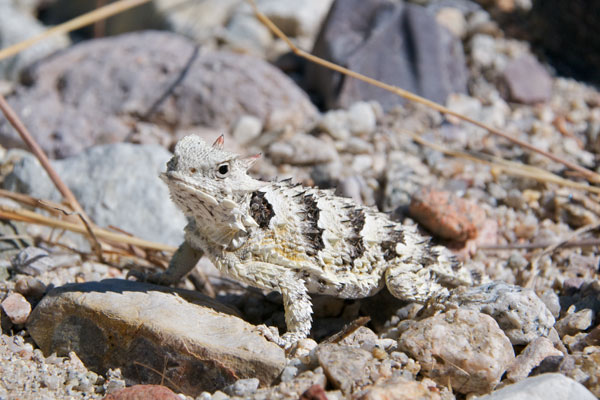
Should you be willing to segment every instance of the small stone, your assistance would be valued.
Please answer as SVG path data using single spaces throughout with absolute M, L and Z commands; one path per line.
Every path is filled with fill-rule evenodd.
M 234 127 L 232 134 L 233 138 L 241 145 L 249 143 L 253 140 L 257 138 L 261 134 L 263 126 L 261 121 L 256 117 L 249 115 L 244 115 L 238 119 Z
M 340 141 L 345 141 L 351 136 L 350 129 L 348 126 L 348 112 L 345 110 L 332 110 L 325 113 L 322 117 L 319 122 L 318 127 L 323 130 L 327 133 L 333 138 Z
M 440 391 L 435 385 L 430 386 L 423 382 L 412 381 L 404 378 L 396 378 L 391 381 L 382 384 L 378 384 L 370 388 L 357 399 L 362 400 L 411 400 L 415 399 L 424 400 L 441 400 Z
M 374 359 L 370 352 L 360 349 L 353 348 L 336 344 L 322 344 L 317 350 L 317 357 L 320 364 L 332 385 L 348 395 L 355 389 L 368 383 L 369 379 L 368 373 L 366 373 L 368 366 Z
M 349 107 L 348 112 L 347 121 L 351 132 L 355 135 L 366 135 L 370 134 L 375 130 L 376 124 L 376 116 L 372 106 L 367 102 L 357 102 Z
M 550 340 L 544 337 L 540 337 L 532 341 L 514 360 L 507 370 L 507 379 L 512 382 L 517 382 L 526 378 L 535 367 L 539 366 L 543 360 L 549 357 L 564 357 L 563 353 L 555 348 Z
M 21 294 L 17 293 L 12 293 L 5 298 L 0 305 L 12 323 L 18 325 L 26 323 L 27 320 L 31 312 L 31 305 Z
M 555 319 L 559 317 L 561 309 L 560 300 L 558 295 L 553 290 L 549 289 L 541 294 L 539 297 L 544 303 L 550 312 L 551 312 Z
M 544 67 L 532 55 L 524 54 L 514 60 L 509 62 L 502 74 L 503 81 L 506 86 L 505 90 L 508 98 L 513 101 L 525 104 L 532 104 L 549 101 L 552 89 L 552 79 Z
M 459 392 L 466 394 L 473 393 L 478 394 L 487 393 L 498 384 L 503 373 L 514 358 L 514 352 L 510 341 L 491 317 L 476 311 L 458 309 L 421 320 L 408 322 L 408 329 L 403 332 L 399 340 L 399 347 L 418 361 L 422 368 L 421 372 L 442 386 L 449 385 Z
M 486 218 L 485 211 L 471 201 L 460 198 L 447 191 L 438 190 L 429 187 L 425 187 L 413 195 L 410 205 L 409 210 L 411 217 L 423 225 L 435 236 L 455 241 L 462 242 L 476 237 L 478 233 L 478 228 L 482 225 Z
M 260 381 L 256 378 L 249 378 L 247 379 L 241 379 L 237 381 L 233 384 L 228 386 L 223 389 L 224 392 L 231 396 L 248 397 L 255 392 L 258 388 Z
M 227 25 L 226 30 L 223 36 L 228 45 L 231 50 L 250 50 L 250 53 L 259 56 L 265 53 L 273 41 L 273 37 L 267 27 L 251 15 L 243 13 L 235 13 L 230 19 Z
M 286 140 L 273 143 L 269 148 L 269 155 L 275 164 L 281 164 L 285 163 L 295 165 L 312 165 L 322 163 L 326 163 L 332 161 L 338 157 L 337 152 L 332 142 L 303 133 L 298 133 L 291 138 Z
M 34 276 L 38 276 L 50 269 L 54 267 L 54 263 L 46 250 L 35 247 L 27 247 L 19 252 L 11 261 L 14 270 L 18 273 Z
M 447 305 L 452 304 L 463 309 L 478 310 L 493 317 L 508 337 L 513 345 L 527 344 L 540 336 L 548 336 L 556 321 L 548 309 L 533 290 L 507 284 L 503 282 L 491 282 L 483 285 L 467 288 L 458 288 L 448 300 Z
M 593 310 L 587 308 L 567 315 L 561 319 L 556 322 L 555 327 L 561 337 L 565 335 L 574 335 L 579 332 L 585 330 L 591 326 L 593 320 L 594 314 Z
M 304 392 L 302 394 L 299 399 L 300 400 L 328 400 L 328 397 L 327 397 L 323 388 L 321 385 L 316 384 L 314 385 L 313 385 Z
M 502 388 L 486 396 L 478 397 L 478 400 L 565 400 L 569 399 L 586 400 L 596 400 L 596 397 L 587 389 L 582 385 L 574 380 L 557 373 L 550 373 L 528 378 L 522 381 Z
M 36 278 L 33 277 L 19 278 L 15 284 L 15 290 L 19 293 L 26 297 L 36 300 L 41 299 L 47 290 L 47 286 L 43 282 Z
M 463 39 L 466 35 L 467 31 L 467 22 L 465 17 L 463 13 L 458 8 L 450 7 L 443 7 L 437 12 L 436 17 L 436 21 L 442 26 L 449 30 L 455 37 Z

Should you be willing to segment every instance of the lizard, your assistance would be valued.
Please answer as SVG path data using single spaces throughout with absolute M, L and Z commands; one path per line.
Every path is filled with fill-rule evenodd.
M 374 295 L 385 286 L 392 295 L 400 299 L 419 303 L 442 302 L 454 287 L 473 284 L 471 274 L 445 247 L 431 244 L 430 239 L 418 233 L 416 227 L 392 221 L 386 214 L 347 198 L 334 196 L 333 191 L 293 184 L 290 180 L 267 182 L 252 178 L 247 171 L 261 155 L 244 157 L 225 150 L 222 135 L 211 146 L 196 135 L 183 137 L 176 145 L 174 153 L 161 177 L 168 187 L 172 199 L 188 218 L 184 241 L 174 254 L 166 271 L 155 275 L 151 280 L 163 284 L 175 284 L 189 272 L 204 254 L 225 276 L 260 289 L 280 292 L 283 299 L 287 332 L 276 340 L 285 348 L 289 348 L 299 340 L 308 337 L 312 323 L 312 303 L 309 295 L 314 293 L 354 299 Z

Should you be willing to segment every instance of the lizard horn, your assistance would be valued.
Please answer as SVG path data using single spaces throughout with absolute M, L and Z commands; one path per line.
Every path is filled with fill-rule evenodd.
M 212 146 L 214 148 L 219 149 L 217 150 L 222 150 L 224 145 L 224 135 L 220 135 L 215 141 Z

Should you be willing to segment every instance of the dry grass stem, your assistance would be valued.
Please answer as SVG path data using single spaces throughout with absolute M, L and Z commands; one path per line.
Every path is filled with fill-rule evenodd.
M 600 223 L 592 223 L 594 224 L 589 224 L 578 229 L 569 234 L 567 237 L 560 241 L 551 245 L 546 248 L 532 259 L 530 263 L 530 275 L 529 277 L 523 286 L 529 288 L 533 287 L 539 268 L 539 262 L 543 257 L 552 253 L 557 249 L 570 242 L 576 239 L 583 234 L 600 228 Z
M 313 55 L 299 48 L 267 17 L 261 13 L 253 0 L 248 0 L 252 7 L 257 18 L 266 26 L 278 37 L 284 41 L 289 46 L 293 53 L 312 62 L 383 89 L 391 92 L 411 101 L 423 104 L 446 115 L 451 115 L 464 121 L 484 129 L 493 134 L 504 138 L 509 141 L 529 150 L 542 155 L 571 169 L 580 173 L 584 176 L 591 182 L 600 182 L 600 175 L 575 163 L 571 162 L 537 147 L 529 143 L 516 138 L 498 129 L 492 127 L 454 111 L 442 105 L 395 86 L 387 84 Z
M 412 139 L 418 143 L 450 156 L 457 157 L 484 164 L 489 165 L 494 173 L 498 174 L 502 172 L 510 175 L 533 179 L 545 183 L 552 183 L 561 186 L 574 188 L 598 194 L 600 194 L 600 187 L 592 186 L 587 184 L 566 179 L 540 168 L 520 163 L 481 153 L 469 152 L 464 152 L 456 150 L 452 150 L 436 143 L 430 142 L 425 140 L 416 133 L 405 130 L 399 130 L 404 134 L 411 136 Z
M 79 223 L 73 223 L 42 215 L 35 212 L 23 209 L 19 209 L 0 204 L 0 218 L 8 219 L 47 226 L 59 229 L 67 230 L 83 234 L 87 234 L 87 230 L 85 226 Z M 92 230 L 96 237 L 102 240 L 123 244 L 137 246 L 142 248 L 161 251 L 174 252 L 176 248 L 168 245 L 149 241 L 134 237 L 113 232 L 97 227 L 93 227 Z
M 77 17 L 51 28 L 40 34 L 1 50 L 0 51 L 0 60 L 13 56 L 52 35 L 62 33 L 66 33 L 94 23 L 120 13 L 134 7 L 141 5 L 151 0 L 120 0 Z

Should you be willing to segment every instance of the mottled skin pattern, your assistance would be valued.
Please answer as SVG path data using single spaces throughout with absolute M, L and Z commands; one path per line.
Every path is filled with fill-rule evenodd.
M 162 178 L 168 184 L 173 200 L 191 221 L 186 228 L 185 241 L 175 254 L 167 271 L 154 279 L 167 284 L 175 283 L 191 270 L 202 255 L 206 255 L 224 275 L 258 288 L 282 293 L 288 332 L 282 337 L 281 344 L 287 346 L 308 335 L 312 324 L 312 305 L 309 293 L 327 294 L 343 298 L 360 298 L 373 295 L 386 286 L 396 298 L 423 303 L 444 300 L 452 287 L 471 284 L 471 276 L 442 246 L 433 246 L 412 227 L 396 223 L 374 209 L 356 204 L 352 200 L 334 196 L 331 192 L 292 184 L 288 181 L 270 183 L 254 180 L 246 171 L 258 157 L 242 157 L 224 150 L 222 136 L 211 146 L 196 136 L 187 136 L 179 142 Z

